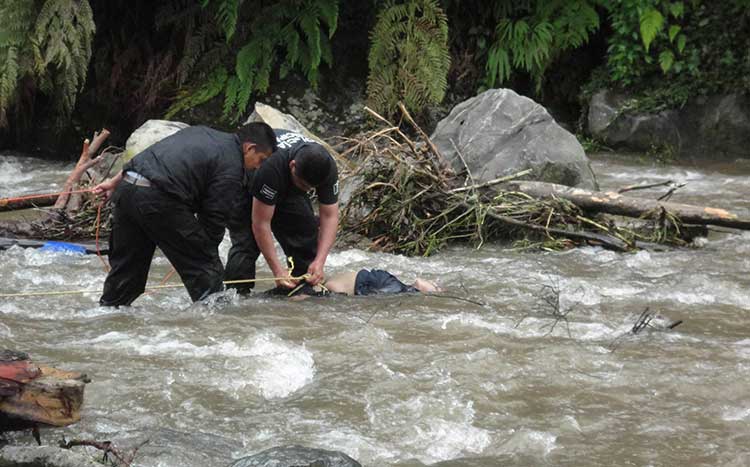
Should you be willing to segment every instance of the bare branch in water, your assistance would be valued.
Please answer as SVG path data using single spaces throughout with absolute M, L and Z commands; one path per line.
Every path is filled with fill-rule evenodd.
M 145 440 L 137 446 L 128 454 L 123 453 L 116 448 L 111 441 L 80 440 L 74 439 L 67 442 L 64 437 L 59 443 L 59 447 L 66 449 L 70 449 L 77 446 L 90 446 L 103 451 L 102 462 L 108 462 L 114 467 L 130 467 L 139 449 L 149 442 L 149 440 Z M 112 459 L 108 458 L 111 453 Z
M 643 312 L 639 315 L 629 332 L 624 333 L 614 339 L 609 346 L 611 352 L 614 352 L 619 345 L 620 341 L 629 336 L 637 335 L 647 328 L 659 331 L 671 330 L 683 323 L 683 320 L 672 321 L 654 311 L 650 311 L 650 307 L 646 307 Z
M 549 336 L 560 322 L 564 322 L 568 336 L 571 340 L 572 337 L 569 326 L 568 316 L 573 310 L 577 302 L 563 310 L 561 306 L 561 293 L 559 285 L 559 281 L 555 280 L 553 284 L 543 284 L 540 290 L 541 303 L 538 303 L 534 308 L 534 312 L 523 316 L 515 325 L 516 328 L 527 318 L 535 314 L 549 317 L 553 319 L 551 323 L 543 325 L 542 328 L 547 327 L 549 328 L 545 335 Z

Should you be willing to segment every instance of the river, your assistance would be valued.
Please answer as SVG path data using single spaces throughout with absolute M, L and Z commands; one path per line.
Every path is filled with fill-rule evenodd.
M 563 252 L 519 252 L 495 246 L 449 248 L 430 258 L 412 258 L 355 250 L 334 251 L 327 264 L 328 274 L 363 268 L 385 268 L 409 282 L 419 275 L 445 286 L 447 296 L 339 297 L 293 302 L 255 296 L 192 306 L 184 289 L 170 289 L 139 298 L 132 308 L 99 308 L 97 292 L 69 296 L 6 299 L 0 303 L 0 340 L 2 347 L 27 351 L 35 361 L 89 374 L 82 421 L 71 428 L 43 431 L 42 440 L 53 445 L 61 437 L 109 440 L 126 449 L 149 438 L 136 459 L 135 466 L 191 467 L 222 466 L 235 459 L 278 445 L 297 444 L 343 451 L 367 466 L 426 466 L 562 465 L 745 466 L 750 464 L 750 232 L 712 231 L 703 246 L 662 252 L 615 253 L 590 246 Z M 593 165 L 603 189 L 668 180 L 687 183 L 671 200 L 733 209 L 750 216 L 750 163 L 657 166 L 620 156 L 594 156 Z M 47 290 L 100 290 L 105 276 L 99 258 L 15 247 L 0 252 L 0 293 Z M 0 158 L 0 196 L 54 190 L 71 167 L 7 155 Z M 646 329 L 634 336 L 630 330 L 646 308 L 683 323 L 672 330 Z M 561 319 L 555 321 L 543 299 L 553 289 L 559 291 Z M 154 260 L 149 283 L 159 283 L 170 267 L 161 255 Z M 655 191 L 637 191 L 634 196 L 654 196 Z M 20 434 L 15 441 L 30 442 L 29 434 Z M 229 247 L 226 238 L 221 247 L 224 258 Z

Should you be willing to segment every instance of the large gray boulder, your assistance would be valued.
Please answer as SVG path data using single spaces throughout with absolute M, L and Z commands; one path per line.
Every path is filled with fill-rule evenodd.
M 51 446 L 6 446 L 0 450 L 0 467 L 103 467 L 100 463 L 95 461 L 91 456 L 83 453 Z
M 750 157 L 750 97 L 736 94 L 696 98 L 680 109 L 671 109 L 655 113 L 635 112 L 627 109 L 631 96 L 607 90 L 602 90 L 593 95 L 589 104 L 588 129 L 593 136 L 610 146 L 635 151 L 666 150 L 681 158 L 696 159 L 733 159 Z
M 521 96 L 509 89 L 491 89 L 456 106 L 447 117 L 439 123 L 431 138 L 443 155 L 457 172 L 466 170 L 458 152 L 462 155 L 476 182 L 481 183 L 529 169 L 534 170 L 526 179 L 538 180 L 589 189 L 598 189 L 595 177 L 583 148 L 574 135 L 558 125 L 546 109 L 529 98 Z
M 180 122 L 164 120 L 148 120 L 133 132 L 129 137 L 126 142 L 125 154 L 123 156 L 123 162 L 127 162 L 134 156 L 147 148 L 153 144 L 189 126 L 188 124 Z
M 252 122 L 263 122 L 275 129 L 282 129 L 295 132 L 303 135 L 316 141 L 325 147 L 331 155 L 337 158 L 338 154 L 330 145 L 321 138 L 310 131 L 293 116 L 289 114 L 282 112 L 271 106 L 257 101 L 254 107 L 254 111 L 245 122 L 245 124 Z
M 296 445 L 286 446 L 275 447 L 251 456 L 242 458 L 232 463 L 229 467 L 361 467 L 361 464 L 345 454 L 337 451 L 331 451 L 300 446 Z

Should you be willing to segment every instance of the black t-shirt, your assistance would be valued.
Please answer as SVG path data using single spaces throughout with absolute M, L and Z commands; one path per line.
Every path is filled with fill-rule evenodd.
M 274 130 L 277 136 L 278 150 L 255 171 L 252 183 L 251 192 L 252 196 L 267 205 L 276 205 L 291 195 L 302 195 L 305 193 L 293 184 L 289 164 L 300 149 L 307 145 L 318 145 L 320 144 L 300 134 L 283 130 Z M 329 155 L 332 163 L 330 171 L 323 184 L 316 188 L 317 196 L 321 204 L 330 205 L 338 202 L 338 178 L 335 160 Z

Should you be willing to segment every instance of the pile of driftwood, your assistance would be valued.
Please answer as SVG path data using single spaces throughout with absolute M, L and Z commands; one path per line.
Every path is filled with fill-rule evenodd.
M 106 128 L 100 132 L 95 132 L 92 139 L 84 141 L 78 162 L 65 181 L 62 189 L 59 193 L 29 195 L 12 198 L 0 198 L 0 211 L 36 210 L 35 215 L 0 222 L 0 236 L 27 238 L 39 238 L 49 240 L 80 240 L 93 239 L 97 232 L 105 238 L 109 230 L 109 212 L 111 207 L 102 204 L 100 200 L 87 191 L 110 176 L 113 167 L 122 153 L 121 148 L 107 147 L 99 154 L 99 150 L 110 134 Z M 101 225 L 97 224 L 97 219 L 101 219 Z
M 373 112 L 386 126 L 345 142 L 342 154 L 358 162 L 358 168 L 348 175 L 348 183 L 356 187 L 342 215 L 343 231 L 368 237 L 376 249 L 410 255 L 429 255 L 450 242 L 463 241 L 480 247 L 486 241 L 507 240 L 515 242 L 517 246 L 562 249 L 581 244 L 592 244 L 619 251 L 626 251 L 658 244 L 685 246 L 697 235 L 705 235 L 705 225 L 717 225 L 750 230 L 750 222 L 724 210 L 691 206 L 664 201 L 627 197 L 619 193 L 594 192 L 548 183 L 522 180 L 531 170 L 477 185 L 467 169 L 457 174 L 450 170 L 433 144 L 402 107 L 404 122 L 394 125 Z M 416 137 L 410 137 L 402 127 L 408 123 Z M 640 188 L 628 187 L 623 192 Z

